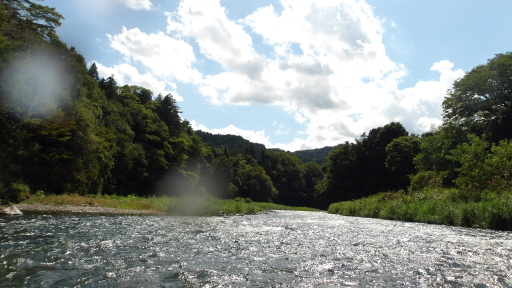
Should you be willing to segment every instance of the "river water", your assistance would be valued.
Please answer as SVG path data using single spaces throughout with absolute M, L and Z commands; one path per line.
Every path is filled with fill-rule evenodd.
M 66 214 L 56 215 L 31 214 L 19 217 L 0 217 L 0 287 L 437 287 L 512 287 L 512 233 L 489 230 L 458 228 L 443 226 L 338 216 L 319 212 L 276 211 L 271 213 L 247 216 L 215 217 L 111 216 Z

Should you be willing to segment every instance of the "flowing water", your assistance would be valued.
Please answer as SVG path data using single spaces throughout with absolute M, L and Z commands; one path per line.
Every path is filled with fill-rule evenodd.
M 18 217 L 0 217 L 0 287 L 437 287 L 512 287 L 512 233 L 489 230 L 473 229 L 338 216 L 317 212 L 278 211 L 265 214 L 247 216 L 215 217 L 106 216 L 90 215 L 47 215 L 35 214 Z

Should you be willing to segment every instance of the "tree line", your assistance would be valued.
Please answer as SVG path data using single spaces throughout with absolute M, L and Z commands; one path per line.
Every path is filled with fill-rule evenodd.
M 242 152 L 226 145 L 216 147 L 203 141 L 191 127 L 189 122 L 180 118 L 181 111 L 172 95 L 155 95 L 147 88 L 130 85 L 118 85 L 114 76 L 100 78 L 95 64 L 87 67 L 83 56 L 73 47 L 69 48 L 60 40 L 55 31 L 63 17 L 52 8 L 26 0 L 11 0 L 0 3 L 0 150 L 0 194 L 3 202 L 18 201 L 32 193 L 63 194 L 61 193 L 136 195 L 143 196 L 158 195 L 181 196 L 190 194 L 209 195 L 224 198 L 250 198 L 256 201 L 270 201 L 294 204 L 306 204 L 309 197 L 304 185 L 314 186 L 305 166 L 296 156 L 266 150 L 263 146 L 252 145 Z M 316 164 L 314 174 L 322 170 Z
M 485 64 L 477 66 L 455 82 L 452 88 L 448 91 L 442 104 L 443 114 L 443 124 L 422 135 L 409 135 L 399 123 L 392 123 L 372 130 L 353 143 L 344 143 L 328 156 L 328 163 L 324 166 L 325 176 L 317 186 L 319 200 L 323 207 L 330 203 L 361 198 L 380 192 L 402 191 L 408 193 L 420 193 L 426 189 L 453 188 L 456 192 L 451 195 L 454 199 L 473 202 L 495 199 L 506 202 L 512 190 L 512 90 L 512 52 L 496 55 Z
M 65 193 L 135 195 L 142 196 L 161 195 L 178 196 L 191 195 L 210 195 L 221 198 L 249 198 L 255 201 L 265 201 L 288 205 L 326 208 L 330 203 L 360 198 L 384 191 L 416 191 L 430 187 L 459 187 L 462 196 L 477 200 L 485 193 L 501 193 L 510 190 L 512 148 L 510 144 L 512 117 L 510 103 L 512 84 L 512 54 L 498 54 L 486 64 L 475 68 L 455 83 L 443 102 L 444 125 L 423 135 L 410 135 L 400 123 L 394 122 L 371 130 L 354 141 L 323 149 L 330 152 L 323 162 L 318 159 L 318 154 L 306 153 L 307 163 L 294 153 L 264 147 L 233 136 L 213 137 L 207 133 L 193 130 L 189 122 L 180 117 L 181 111 L 172 95 L 155 95 L 147 88 L 130 85 L 118 85 L 114 76 L 100 78 L 95 64 L 87 67 L 83 56 L 60 40 L 55 31 L 63 17 L 53 9 L 27 0 L 11 0 L 0 3 L 0 141 L 0 197 L 3 202 L 17 202 L 32 193 L 60 194 Z

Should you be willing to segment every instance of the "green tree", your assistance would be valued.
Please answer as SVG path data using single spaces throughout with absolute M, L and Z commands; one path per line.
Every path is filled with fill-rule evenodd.
M 0 31 L 3 37 L 5 37 L 10 41 L 31 44 L 43 42 L 50 42 L 58 39 L 55 29 L 61 25 L 62 15 L 56 12 L 54 8 L 32 2 L 28 0 L 3 0 L 0 4 Z
M 156 108 L 156 112 L 162 121 L 167 125 L 169 132 L 172 137 L 176 137 L 183 131 L 181 123 L 182 123 L 181 118 L 179 115 L 181 112 L 179 108 L 176 103 L 176 101 L 171 94 L 165 95 L 167 96 L 158 95 L 157 100 L 156 98 L 158 104 Z
M 448 187 L 453 186 L 453 182 L 457 177 L 457 169 L 459 164 L 450 159 L 450 152 L 459 145 L 467 141 L 465 133 L 457 126 L 448 123 L 434 131 L 423 136 L 420 140 L 420 152 L 413 160 L 418 174 L 413 177 L 412 181 L 414 185 L 413 190 L 422 189 L 424 185 L 418 182 L 426 183 L 432 180 L 436 183 L 435 186 L 439 185 Z M 429 178 L 435 177 L 425 182 L 425 175 Z
M 73 135 L 76 128 L 76 122 L 71 112 L 66 113 L 60 112 L 48 117 L 42 121 L 36 120 L 29 120 L 24 122 L 24 128 L 30 135 L 26 140 L 24 149 L 23 149 L 21 162 L 24 167 L 25 179 L 29 179 L 31 186 L 41 190 L 59 193 L 70 191 L 74 188 L 78 188 L 75 176 L 73 172 L 73 168 L 78 155 L 74 155 L 75 150 L 73 146 Z
M 220 151 L 214 156 L 213 165 L 212 185 L 210 185 L 210 191 L 209 193 L 220 198 L 235 198 L 238 188 L 232 182 L 235 176 L 233 171 L 235 158 L 230 156 L 227 152 L 227 150 L 223 150 L 225 151 Z
M 512 140 L 503 140 L 496 144 L 492 145 L 491 149 L 492 153 L 489 155 L 485 161 L 486 166 L 489 168 L 486 170 L 492 172 L 489 176 L 487 189 L 493 192 L 498 194 L 509 193 L 512 191 Z
M 151 95 L 150 91 L 141 87 L 126 85 L 122 87 L 115 87 L 117 94 L 116 98 L 109 99 L 104 107 L 105 125 L 113 136 L 112 141 L 115 146 L 113 153 L 116 165 L 112 169 L 109 181 L 109 193 L 120 193 L 118 191 L 128 194 L 132 193 L 140 195 L 151 193 L 153 185 L 174 162 L 175 157 L 169 132 L 167 127 L 154 111 L 158 104 L 153 102 L 149 99 L 141 100 L 141 95 Z
M 114 75 L 112 75 L 106 79 L 104 78 L 100 79 L 99 84 L 99 86 L 103 91 L 105 95 L 108 99 L 116 99 L 118 95 L 118 88 L 117 83 L 115 80 Z
M 87 76 L 84 58 L 73 48 L 69 48 L 59 40 L 54 29 L 59 26 L 62 16 L 52 8 L 27 1 L 10 0 L 0 2 L 0 127 L 3 137 L 0 142 L 0 160 L 2 167 L 0 178 L 2 185 L 12 186 L 7 183 L 25 183 L 33 189 L 54 193 L 70 192 L 85 193 L 99 190 L 102 184 L 93 179 L 102 179 L 96 175 L 102 174 L 95 169 L 101 166 L 98 162 L 105 154 L 99 153 L 101 145 L 93 133 L 98 110 L 95 106 L 85 100 L 92 99 L 101 94 L 94 85 L 87 86 L 95 82 Z
M 96 100 L 102 96 L 99 89 L 96 84 L 84 95 L 76 101 L 75 113 L 76 129 L 74 137 L 74 143 L 75 147 L 80 147 L 80 156 L 73 170 L 77 178 L 82 183 L 81 188 L 78 192 L 92 194 L 101 194 L 104 190 L 106 181 L 111 177 L 111 171 L 115 164 L 112 149 L 112 143 L 108 141 L 111 138 L 106 135 L 110 131 L 101 124 L 100 115 L 102 115 L 101 108 L 97 106 L 98 102 L 90 101 L 91 98 Z M 83 88 L 88 87 L 84 84 Z
M 408 134 L 404 127 L 399 123 L 393 122 L 382 127 L 371 129 L 368 135 L 363 134 L 361 138 L 354 143 L 347 142 L 336 147 L 334 151 L 330 153 L 327 161 L 324 167 L 325 172 L 324 179 L 316 186 L 321 208 L 326 208 L 330 203 L 360 198 L 380 192 L 392 189 L 396 187 L 396 183 L 394 183 L 386 166 L 386 159 L 387 155 L 386 148 L 394 139 L 404 136 Z
M 260 166 L 253 166 L 246 163 L 242 162 L 240 169 L 241 185 L 238 189 L 238 197 L 249 198 L 254 201 L 267 202 L 272 202 L 278 197 L 278 192 L 274 186 L 272 182 L 270 177 L 266 174 L 264 169 Z
M 270 177 L 279 194 L 277 202 L 281 204 L 298 206 L 304 204 L 306 199 L 304 174 L 305 174 L 304 166 L 299 157 L 291 153 L 272 150 L 265 150 L 261 155 L 261 162 L 266 172 Z
M 512 188 L 512 142 L 508 140 L 503 140 L 498 143 L 490 143 L 483 138 L 479 137 L 471 133 L 468 137 L 468 142 L 460 145 L 451 151 L 450 159 L 459 163 L 458 176 L 454 181 L 460 190 L 460 195 L 468 200 L 479 201 L 483 193 L 489 192 L 499 194 L 510 192 Z
M 399 122 L 393 122 L 384 126 L 372 129 L 370 131 L 367 136 L 364 134 L 361 140 L 362 147 L 365 151 L 364 168 L 363 172 L 364 182 L 364 194 L 368 195 L 379 192 L 391 189 L 395 186 L 386 167 L 386 156 L 387 158 L 386 147 L 395 139 L 409 134 Z
M 489 186 L 489 177 L 493 171 L 490 171 L 488 165 L 486 165 L 485 161 L 490 151 L 490 144 L 486 141 L 475 135 L 468 135 L 469 143 L 464 143 L 451 151 L 449 156 L 447 158 L 460 163 L 460 167 L 456 169 L 459 172 L 457 177 L 454 182 L 461 190 L 466 199 L 479 201 L 481 193 Z
M 305 185 L 304 189 L 305 197 L 304 201 L 301 206 L 313 207 L 317 207 L 318 205 L 316 189 L 317 184 L 323 179 L 324 175 L 320 165 L 316 162 L 311 161 L 304 163 L 304 177 Z
M 479 135 L 485 134 L 491 141 L 496 142 L 503 139 L 512 139 L 512 131 L 510 128 L 512 125 L 512 53 L 508 52 L 504 54 L 497 54 L 493 59 L 489 59 L 486 65 L 480 65 L 474 68 L 462 78 L 456 81 L 443 102 L 444 121 L 460 127 L 467 133 L 473 133 Z
M 95 80 L 98 81 L 100 81 L 99 74 L 98 72 L 96 63 L 93 63 L 90 67 L 87 73 L 90 76 Z
M 316 187 L 319 204 L 321 208 L 326 209 L 331 203 L 359 198 L 363 197 L 365 182 L 365 175 L 364 170 L 365 160 L 365 156 L 362 144 L 359 140 L 354 143 L 344 142 L 344 144 L 338 145 L 336 149 L 328 155 L 328 159 L 324 167 L 325 173 L 323 178 Z
M 419 138 L 411 136 L 402 136 L 395 139 L 389 144 L 386 147 L 387 156 L 385 162 L 386 167 L 390 173 L 392 185 L 394 189 L 406 189 L 410 184 L 410 177 L 416 173 L 416 171 L 413 160 L 420 151 L 420 142 Z

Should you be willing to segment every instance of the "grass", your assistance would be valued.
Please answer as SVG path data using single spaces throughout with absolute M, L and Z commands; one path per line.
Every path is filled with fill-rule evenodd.
M 90 195 L 84 196 L 73 194 L 65 194 L 61 195 L 32 195 L 28 199 L 21 202 L 21 204 L 34 204 L 38 203 L 54 205 L 61 205 L 80 206 L 84 205 L 136 210 L 150 210 L 171 215 L 195 215 L 200 216 L 223 215 L 254 214 L 270 210 L 320 211 L 316 209 L 304 207 L 293 207 L 269 203 L 253 202 L 249 199 L 243 199 L 239 198 L 232 200 L 224 200 L 211 197 L 184 197 L 180 198 L 163 196 L 157 197 L 148 197 L 105 195 Z
M 426 189 L 426 190 L 410 194 L 402 192 L 390 192 L 382 193 L 358 200 L 335 203 L 329 206 L 328 212 L 342 215 L 396 220 L 467 227 L 484 228 L 503 230 L 512 230 L 512 194 L 488 195 L 478 202 L 459 199 L 460 192 L 455 189 Z
M 184 197 L 180 198 L 177 198 L 175 203 L 168 207 L 167 213 L 174 215 L 198 215 L 202 216 L 221 215 L 233 215 L 254 214 L 272 210 L 283 210 L 306 211 L 320 211 L 316 209 L 304 207 L 294 207 L 262 202 L 252 202 L 251 200 L 238 198 L 233 200 L 218 199 L 211 197 L 202 198 L 194 197 Z
M 121 209 L 140 210 L 152 210 L 158 212 L 163 212 L 175 199 L 168 197 L 147 197 L 149 198 L 133 196 L 99 195 L 90 195 L 84 196 L 73 194 L 65 194 L 61 195 L 48 195 L 50 196 L 41 195 L 37 196 L 33 195 L 28 199 L 21 202 L 21 204 L 33 204 L 40 203 L 60 206 L 61 205 L 80 206 L 84 205 L 105 207 Z

